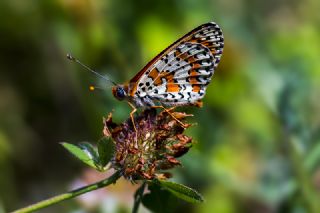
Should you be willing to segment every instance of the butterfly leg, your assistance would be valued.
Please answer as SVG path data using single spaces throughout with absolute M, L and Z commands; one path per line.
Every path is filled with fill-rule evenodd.
M 136 133 L 137 133 L 137 130 L 135 124 L 134 118 L 134 114 L 137 110 L 135 106 L 129 102 L 128 103 L 129 105 L 132 109 L 131 113 L 130 111 L 130 116 L 132 123 L 133 126 Z
M 180 127 L 186 128 L 187 125 L 182 122 L 174 116 L 174 115 L 170 112 L 176 108 L 177 107 L 172 107 L 168 109 L 161 105 L 159 106 L 152 106 L 152 108 L 160 108 L 164 110 L 166 112 L 175 120 L 182 126 Z

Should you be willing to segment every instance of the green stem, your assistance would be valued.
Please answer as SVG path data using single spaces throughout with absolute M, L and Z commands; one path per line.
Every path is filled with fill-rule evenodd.
M 137 190 L 134 197 L 134 204 L 133 208 L 132 213 L 137 213 L 138 211 L 138 209 L 142 199 L 144 190 L 146 185 L 146 181 L 145 180 L 142 184 Z
M 108 178 L 92 184 L 79 188 L 63 194 L 59 195 L 53 197 L 39 202 L 34 204 L 17 210 L 12 213 L 22 213 L 33 212 L 41 209 L 58 203 L 78 196 L 88 192 L 96 190 L 114 183 L 121 177 L 120 172 L 117 172 Z

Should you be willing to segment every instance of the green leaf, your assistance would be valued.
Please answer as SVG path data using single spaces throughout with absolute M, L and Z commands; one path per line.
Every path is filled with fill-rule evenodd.
M 158 213 L 164 213 L 162 212 L 171 213 L 176 212 L 177 205 L 178 201 L 179 200 L 168 191 L 160 188 L 162 187 L 158 185 L 151 182 L 149 184 L 148 182 L 148 187 L 149 193 L 143 195 L 142 200 L 142 204 L 147 208 L 153 212 Z
M 84 150 L 81 148 L 75 145 L 68 143 L 62 142 L 64 143 L 61 143 L 64 148 L 65 148 L 76 157 L 86 164 L 93 168 L 97 169 L 96 164 L 93 158 L 94 158 L 92 153 L 87 150 L 89 149 Z
M 159 180 L 155 182 L 157 183 L 163 187 L 165 189 L 171 192 L 171 193 L 179 198 L 184 200 L 188 202 L 195 203 L 199 203 L 204 201 L 204 199 L 202 195 L 195 190 L 184 185 L 172 182 L 166 181 L 161 181 Z
M 98 149 L 99 158 L 99 162 L 102 167 L 105 167 L 110 160 L 113 154 L 114 150 L 114 145 L 110 138 L 104 137 L 103 138 L 99 140 L 97 145 Z

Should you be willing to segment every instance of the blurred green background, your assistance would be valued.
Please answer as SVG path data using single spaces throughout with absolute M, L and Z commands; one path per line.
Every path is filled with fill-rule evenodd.
M 208 212 L 319 212 L 320 169 L 319 165 L 320 153 L 320 2 L 316 0 L 294 1 L 290 0 L 270 1 L 243 0 L 239 1 L 223 0 L 165 0 L 159 1 L 137 0 L 55 0 L 31 1 L 5 0 L 0 2 L 0 213 L 10 211 L 76 187 L 104 178 L 109 174 L 100 174 L 87 168 L 63 149 L 59 142 L 97 141 L 102 135 L 102 117 L 114 109 L 114 118 L 118 123 L 127 118 L 131 108 L 125 103 L 115 100 L 112 96 L 109 85 L 66 59 L 66 54 L 70 52 L 82 61 L 103 74 L 108 74 L 115 82 L 125 82 L 135 75 L 150 59 L 178 38 L 199 25 L 211 21 L 217 22 L 224 32 L 225 48 L 221 62 L 207 91 L 203 108 L 184 108 L 195 115 L 190 121 L 199 124 L 187 131 L 197 143 L 181 160 L 184 166 L 174 170 L 174 180 L 197 189 L 204 195 L 206 203 L 193 205 L 180 201 L 166 212 Z M 46 209 L 41 212 L 130 212 L 135 185 L 121 180 L 116 186 L 88 194 Z M 87 88 L 92 84 L 107 88 L 101 91 L 91 92 Z

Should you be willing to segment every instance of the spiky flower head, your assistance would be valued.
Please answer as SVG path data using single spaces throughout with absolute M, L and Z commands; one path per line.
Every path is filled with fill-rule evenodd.
M 160 179 L 165 179 L 170 177 L 170 173 L 164 171 L 182 164 L 176 159 L 187 153 L 192 144 L 192 138 L 185 135 L 183 133 L 185 129 L 191 126 L 190 124 L 186 124 L 182 127 L 181 122 L 188 116 L 192 116 L 185 113 L 179 112 L 169 112 L 163 111 L 159 113 L 154 109 L 147 109 L 133 119 L 136 129 L 133 126 L 131 119 L 129 119 L 121 124 L 117 124 L 112 121 L 112 114 L 110 113 L 108 117 L 104 119 L 104 135 L 107 137 L 111 137 L 115 145 L 115 152 L 112 161 L 112 167 L 117 170 L 121 170 L 124 177 L 131 180 L 145 179 L 149 180 L 157 178 Z

